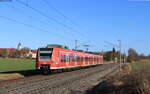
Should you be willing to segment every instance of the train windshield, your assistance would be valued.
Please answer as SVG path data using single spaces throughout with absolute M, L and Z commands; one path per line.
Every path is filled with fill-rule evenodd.
M 53 48 L 40 48 L 39 55 L 40 62 L 41 61 L 49 61 L 51 59 L 52 55 Z

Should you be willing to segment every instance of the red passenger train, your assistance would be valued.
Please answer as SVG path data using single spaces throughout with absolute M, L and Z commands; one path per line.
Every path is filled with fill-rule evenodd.
M 40 69 L 44 74 L 48 74 L 51 70 L 56 70 L 60 69 L 60 70 L 64 69 L 73 68 L 84 67 L 98 65 L 103 64 L 103 56 L 99 55 L 96 55 L 83 52 L 76 51 L 62 48 L 56 47 L 47 47 L 43 48 L 39 48 L 37 52 L 36 63 L 36 69 Z

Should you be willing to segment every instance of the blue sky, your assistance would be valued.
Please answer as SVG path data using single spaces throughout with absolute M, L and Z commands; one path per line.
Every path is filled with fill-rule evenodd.
M 106 41 L 116 44 L 118 43 L 118 40 L 122 40 L 122 44 L 123 50 L 127 51 L 128 48 L 134 48 L 140 53 L 150 54 L 150 43 L 149 45 L 150 37 L 149 39 L 150 33 L 150 3 L 149 1 L 121 0 L 47 0 L 50 4 L 66 16 L 67 18 L 64 17 L 54 9 L 50 7 L 42 0 L 19 0 L 25 3 L 32 7 L 37 9 L 51 18 L 55 19 L 64 25 L 58 24 L 52 20 L 42 16 L 28 7 L 22 5 L 15 0 L 11 2 L 0 2 L 0 40 L 1 40 L 0 44 L 0 48 L 11 48 L 9 47 L 15 48 L 19 41 L 25 46 L 33 49 L 50 44 L 58 44 L 67 45 L 71 48 L 74 48 L 74 41 L 79 39 L 80 44 L 88 44 L 92 47 L 88 48 L 93 51 L 110 50 L 112 47 L 112 45 L 107 44 Z M 26 24 L 31 25 L 37 28 L 41 28 L 42 30 L 31 28 L 21 24 L 2 18 L 2 16 L 10 18 Z M 64 27 L 63 25 L 67 26 L 68 28 Z M 82 46 L 80 49 L 84 49 Z

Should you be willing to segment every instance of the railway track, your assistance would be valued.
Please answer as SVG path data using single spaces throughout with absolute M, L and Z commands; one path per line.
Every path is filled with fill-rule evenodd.
M 44 76 L 42 75 L 21 79 L 17 81 L 16 79 L 15 83 L 11 82 L 13 83 L 1 84 L 0 87 L 0 94 L 65 94 L 70 94 L 71 90 L 76 89 L 80 89 L 87 85 L 89 83 L 87 82 L 93 81 L 96 79 L 94 78 L 99 78 L 103 77 L 108 74 L 110 73 L 117 68 L 118 68 L 119 65 L 117 64 L 106 64 L 106 65 L 94 67 L 89 68 L 85 69 L 78 70 L 70 72 L 61 73 L 52 75 Z

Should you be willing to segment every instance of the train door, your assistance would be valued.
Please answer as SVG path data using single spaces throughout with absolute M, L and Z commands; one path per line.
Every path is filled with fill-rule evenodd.
M 79 66 L 83 66 L 84 64 L 83 54 L 81 57 L 81 65 Z
M 91 64 L 90 63 L 90 56 L 88 56 L 88 64 L 87 65 Z
M 95 64 L 97 64 L 98 60 L 97 56 L 96 58 L 95 56 Z
M 70 67 L 70 63 L 69 60 L 70 62 L 70 57 L 68 53 L 66 55 L 66 60 L 65 64 L 66 62 L 66 67 L 69 68 Z
M 86 57 L 83 55 L 83 66 L 87 65 L 84 63 L 86 63 L 85 60 Z
M 58 68 L 60 67 L 59 58 L 59 54 L 55 49 L 53 55 L 52 59 L 52 63 L 51 67 L 55 66 L 53 67 Z
M 93 64 L 97 63 L 95 61 L 95 56 L 92 56 L 92 64 Z
M 60 65 L 63 69 L 64 68 L 67 66 L 66 63 L 66 57 L 65 53 L 61 53 L 60 56 L 61 60 L 59 61 L 61 61 Z
M 78 54 L 76 57 L 76 62 L 77 60 L 76 65 L 77 66 L 79 66 L 80 58 Z
M 76 65 L 80 66 L 81 62 L 81 58 L 79 54 L 78 59 L 78 64 Z
M 98 57 L 94 56 L 94 64 L 97 64 L 97 58 Z
M 60 67 L 65 67 L 63 66 L 64 62 L 64 57 L 62 53 L 59 53 L 59 63 Z
M 100 64 L 100 57 L 98 57 L 98 64 Z
M 92 64 L 92 58 L 93 57 L 89 56 L 89 65 Z
M 72 54 L 70 54 L 70 61 L 69 59 L 70 63 L 70 66 L 73 67 L 75 66 L 74 61 L 74 55 Z
M 99 62 L 99 57 L 97 57 L 97 65 Z
M 82 62 L 82 58 L 79 54 L 78 58 L 78 62 L 77 65 L 80 66 L 81 66 Z
M 85 65 L 88 65 L 88 56 L 85 56 Z
M 78 57 L 75 53 L 74 60 L 74 65 L 76 68 L 78 61 Z

